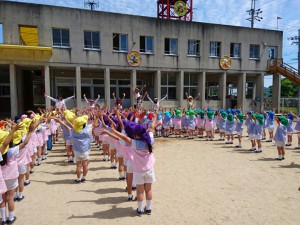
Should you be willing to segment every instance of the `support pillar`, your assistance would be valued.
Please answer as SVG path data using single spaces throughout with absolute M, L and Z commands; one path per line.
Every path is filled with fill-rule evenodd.
M 45 85 L 45 93 L 47 96 L 51 96 L 50 91 L 50 70 L 48 65 L 45 65 L 44 70 L 44 75 L 45 75 L 44 77 L 45 81 L 44 79 Z M 49 109 L 51 106 L 51 100 L 49 98 L 45 98 L 45 101 L 46 109 Z
M 200 100 L 200 108 L 202 108 L 203 109 L 205 105 L 205 93 L 206 89 L 205 91 L 206 77 L 206 72 L 202 72 L 202 74 L 199 74 L 198 77 L 198 93 L 200 93 L 199 102 Z
M 256 84 L 256 88 L 255 86 L 256 91 L 255 100 L 259 98 L 260 100 L 261 101 L 256 101 L 257 103 L 256 111 L 259 112 L 263 110 L 264 91 L 264 73 L 262 73 L 257 75 Z
M 137 77 L 137 73 L 135 69 L 133 71 L 132 69 L 131 78 L 131 85 L 134 90 L 135 90 L 136 86 Z M 131 107 L 133 107 L 135 102 L 135 97 L 133 93 L 132 94 L 132 90 L 130 93 Z
M 184 107 L 183 102 L 184 104 L 184 71 L 180 71 L 180 72 L 177 77 L 177 92 L 176 97 L 179 103 L 180 108 L 181 107 Z
M 220 92 L 219 94 L 221 102 L 220 107 L 224 109 L 226 108 L 226 80 L 227 72 L 225 72 L 221 74 L 219 80 L 219 86 Z
M 81 69 L 80 67 L 76 67 L 76 104 L 78 109 L 79 107 L 79 110 L 82 106 L 82 101 L 81 86 Z
M 17 114 L 18 116 L 18 108 L 17 95 L 17 91 L 16 74 L 16 69 L 15 65 L 11 64 L 10 65 L 10 92 L 11 110 L 11 118 L 14 118 Z
M 161 99 L 161 71 L 156 71 L 154 78 L 154 97 L 158 97 L 156 98 Z
M 110 93 L 110 69 L 108 68 L 107 67 L 104 71 L 104 76 L 105 92 L 105 99 L 106 107 L 109 108 L 110 108 L 110 96 L 111 98 Z
M 245 107 L 246 103 L 245 105 L 246 95 L 246 73 L 243 73 L 238 76 L 238 80 L 237 97 L 237 106 L 240 107 L 241 107 L 242 111 L 245 111 Z
M 281 90 L 281 75 L 279 74 L 274 74 L 273 77 L 273 82 L 272 99 L 272 108 L 276 109 L 275 110 L 275 112 L 279 113 L 280 111 L 280 106 Z

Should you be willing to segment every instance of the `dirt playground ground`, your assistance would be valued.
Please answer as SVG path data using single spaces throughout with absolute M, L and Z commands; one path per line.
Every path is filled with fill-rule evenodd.
M 102 157 L 94 144 L 90 156 L 90 168 L 86 183 L 75 184 L 75 165 L 67 164 L 63 151 L 64 147 L 62 142 L 58 142 L 41 166 L 37 167 L 31 177 L 31 183 L 24 191 L 25 199 L 21 202 L 17 202 L 15 212 L 17 218 L 16 225 L 54 225 L 121 224 L 158 224 L 162 225 L 171 224 L 221 224 L 240 225 L 244 224 L 275 225 L 300 225 L 300 193 L 297 189 L 300 185 L 300 151 L 291 147 L 287 148 L 286 161 L 274 161 L 277 156 L 276 147 L 271 143 L 263 143 L 263 153 L 258 154 L 248 151 L 250 144 L 244 136 L 243 149 L 236 149 L 219 141 L 208 142 L 201 139 L 189 140 L 169 138 L 165 139 L 161 138 L 156 140 L 154 151 L 156 159 L 155 169 L 157 181 L 153 186 L 152 216 L 143 215 L 140 219 L 136 214 L 137 202 L 127 202 L 126 181 L 118 181 L 118 172 L 109 168 L 111 163 L 102 161 Z M 293 145 L 296 146 L 296 135 L 294 135 Z

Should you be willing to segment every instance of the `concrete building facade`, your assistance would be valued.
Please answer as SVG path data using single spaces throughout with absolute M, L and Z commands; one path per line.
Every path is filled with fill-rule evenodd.
M 55 97 L 60 93 L 66 98 L 76 93 L 77 99 L 68 103 L 69 107 L 84 107 L 83 94 L 90 98 L 95 98 L 100 93 L 101 97 L 100 104 L 109 106 L 113 105 L 112 92 L 121 97 L 126 92 L 125 106 L 129 106 L 133 101 L 133 96 L 128 86 L 140 87 L 147 83 L 147 90 L 151 97 L 161 98 L 168 93 L 168 99 L 163 102 L 163 106 L 186 106 L 185 91 L 194 96 L 200 93 L 200 97 L 197 103 L 200 107 L 212 107 L 225 108 L 239 106 L 247 109 L 252 106 L 253 100 L 260 111 L 264 97 L 264 76 L 267 72 L 267 66 L 269 58 L 282 58 L 282 32 L 278 31 L 194 22 L 186 22 L 112 13 L 34 4 L 11 2 L 0 2 L 0 28 L 3 34 L 0 45 L 0 102 L 4 106 L 0 111 L 1 115 L 17 115 L 29 109 L 34 109 L 40 107 L 49 107 L 51 103 L 43 97 L 43 93 Z M 133 50 L 141 54 L 141 64 L 137 66 L 132 66 L 128 63 L 127 54 Z M 224 56 L 229 56 L 231 60 L 231 67 L 224 69 L 219 65 Z M 280 91 L 273 91 L 273 107 L 278 108 L 279 97 Z M 274 79 L 274 86 L 280 90 L 280 79 Z M 145 101 L 146 107 L 149 102 Z

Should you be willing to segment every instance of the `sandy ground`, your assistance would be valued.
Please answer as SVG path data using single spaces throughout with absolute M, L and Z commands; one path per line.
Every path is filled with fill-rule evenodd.
M 247 224 L 286 225 L 291 224 L 295 225 L 300 224 L 300 193 L 297 189 L 300 185 L 300 151 L 288 148 L 285 162 L 273 160 L 277 155 L 275 146 L 271 143 L 263 143 L 263 153 L 257 154 L 247 151 L 250 147 L 249 141 L 244 141 L 243 149 L 238 150 L 219 141 L 209 142 L 200 139 L 190 140 L 167 138 L 169 139 L 157 139 L 154 151 L 156 158 L 155 168 L 157 181 L 153 186 L 153 212 L 151 216 L 144 215 L 140 218 L 136 216 L 136 202 L 127 202 L 127 194 L 124 189 L 127 183 L 118 180 L 118 174 L 116 170 L 111 170 L 109 162 L 103 162 L 98 150 L 94 147 L 91 153 L 90 168 L 86 183 L 74 184 L 75 165 L 68 165 L 63 154 L 63 146 L 61 142 L 55 145 L 54 149 L 40 167 L 35 167 L 35 172 L 31 177 L 32 183 L 25 190 L 25 200 L 16 204 L 17 225 L 50 224 L 56 225 L 97 224 L 228 224 L 238 225 Z M 294 136 L 294 146 L 297 144 Z

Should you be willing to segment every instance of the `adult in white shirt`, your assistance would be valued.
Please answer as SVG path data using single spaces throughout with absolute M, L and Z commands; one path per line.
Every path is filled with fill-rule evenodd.
M 54 98 L 50 96 L 48 96 L 45 94 L 43 95 L 47 98 L 48 98 L 54 102 L 55 102 L 55 107 L 58 109 L 67 109 L 66 105 L 66 101 L 67 102 L 72 99 L 75 98 L 75 93 L 74 95 L 69 97 L 65 99 L 63 99 L 61 94 L 58 95 L 57 99 Z
M 162 99 L 158 100 L 158 98 L 154 98 L 153 102 L 151 98 L 150 98 L 148 93 L 146 92 L 147 97 L 152 104 L 152 108 L 155 112 L 156 111 L 159 109 L 160 105 L 161 102 L 167 98 L 167 93 Z
M 190 109 L 194 108 L 195 104 L 194 106 L 194 103 L 197 99 L 198 98 L 200 97 L 200 92 L 194 99 L 191 95 L 190 97 L 186 91 L 185 95 L 186 93 L 187 101 L 187 108 Z
M 88 108 L 95 108 L 96 105 L 100 98 L 100 95 L 98 95 L 97 99 L 93 100 L 93 99 L 88 100 L 86 97 L 85 93 L 83 96 L 85 100 L 88 105 Z
M 134 95 L 134 108 L 137 108 L 138 105 L 141 105 L 142 99 L 142 97 L 140 93 L 142 93 L 142 92 L 146 86 L 146 84 L 141 88 L 143 89 L 135 88 L 134 90 L 130 84 L 129 86 Z

